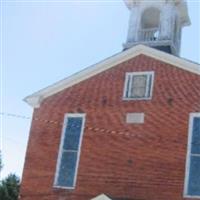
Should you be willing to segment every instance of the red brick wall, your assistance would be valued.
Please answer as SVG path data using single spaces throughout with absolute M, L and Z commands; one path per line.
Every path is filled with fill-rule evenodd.
M 87 200 L 102 193 L 104 193 L 114 198 L 134 200 L 183 200 L 183 193 L 187 144 L 188 125 L 189 113 L 194 112 L 200 112 L 200 76 L 148 57 L 141 55 L 95 76 L 44 100 L 39 109 L 35 109 L 33 118 L 39 118 L 39 120 L 33 120 L 30 135 L 25 163 L 21 189 L 21 200 Z M 72 113 L 83 112 L 87 114 L 86 119 L 86 126 L 82 146 L 76 186 L 75 190 L 65 190 L 53 188 L 53 184 L 59 147 L 63 119 L 65 113 Z M 155 71 L 155 76 L 152 100 L 128 101 L 122 101 L 125 73 L 133 71 Z M 126 124 L 125 117 L 128 112 L 145 112 L 145 123 L 137 125 L 131 124 Z M 59 123 L 47 123 L 43 120 L 54 121 Z

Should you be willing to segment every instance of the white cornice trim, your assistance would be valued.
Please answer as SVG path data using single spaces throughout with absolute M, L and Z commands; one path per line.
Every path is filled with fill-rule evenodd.
M 35 93 L 31 95 L 26 97 L 24 100 L 26 102 L 30 105 L 35 108 L 38 108 L 43 99 L 44 99 L 59 92 L 76 84 L 91 77 L 117 65 L 137 56 L 141 54 L 148 56 L 153 58 L 167 63 L 189 72 L 194 73 L 200 75 L 200 65 L 186 60 L 172 55 L 152 48 L 142 45 L 137 45 L 125 51 L 119 53 L 100 62 L 96 64 L 86 68 L 83 70 L 58 82 Z

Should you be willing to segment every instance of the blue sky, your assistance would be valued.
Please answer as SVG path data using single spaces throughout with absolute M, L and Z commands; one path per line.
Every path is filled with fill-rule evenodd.
M 53 83 L 118 52 L 122 51 L 122 43 L 126 41 L 129 13 L 122 0 L 116 1 L 30 1 L 8 1 L 2 1 L 1 13 L 2 19 L 1 29 L 2 39 L 1 43 L 2 81 L 1 89 L 2 95 L 2 108 L 1 112 L 31 117 L 32 113 L 32 108 L 22 101 L 24 97 L 36 91 Z M 2 178 L 11 172 L 16 172 L 20 177 L 23 169 L 24 158 L 31 120 L 4 115 L 0 115 L 1 119 L 2 149 L 4 167 L 2 171 Z M 183 29 L 182 46 L 181 57 L 200 63 L 200 28 L 199 24 L 200 14 L 200 5 L 199 1 L 188 1 L 189 12 L 192 22 L 191 26 Z

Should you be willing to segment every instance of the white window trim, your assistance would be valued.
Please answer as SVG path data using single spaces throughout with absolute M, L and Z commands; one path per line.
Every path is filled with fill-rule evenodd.
M 53 186 L 54 188 L 67 189 L 74 189 L 76 184 L 78 169 L 80 157 L 81 148 L 83 136 L 85 126 L 85 122 L 86 114 L 84 113 L 66 113 L 64 117 L 64 122 L 63 124 L 61 137 L 58 156 L 57 160 L 56 169 L 56 171 Z M 59 173 L 60 166 L 62 154 L 64 141 L 66 125 L 67 125 L 68 119 L 70 117 L 81 117 L 83 118 L 81 131 L 79 145 L 77 157 L 76 166 L 74 177 L 74 179 L 73 186 L 71 187 L 58 186 L 57 183 L 57 181 Z
M 185 172 L 184 189 L 184 197 L 187 198 L 199 198 L 200 200 L 200 196 L 194 195 L 190 195 L 186 194 L 188 193 L 189 175 L 190 169 L 190 164 L 191 148 L 192 136 L 193 126 L 194 118 L 196 117 L 200 117 L 200 113 L 190 113 L 189 121 L 188 136 L 187 154 L 186 163 Z
M 123 96 L 123 100 L 151 100 L 152 98 L 153 91 L 154 79 L 154 71 L 143 71 L 141 72 L 126 72 L 125 79 L 124 89 Z M 129 75 L 133 76 L 136 75 L 152 75 L 152 81 L 150 91 L 150 95 L 149 97 L 137 98 L 132 98 L 126 97 L 127 86 L 128 78 Z M 147 81 L 148 85 L 147 84 L 147 88 L 149 88 L 149 81 Z M 130 90 L 129 91 L 130 93 Z

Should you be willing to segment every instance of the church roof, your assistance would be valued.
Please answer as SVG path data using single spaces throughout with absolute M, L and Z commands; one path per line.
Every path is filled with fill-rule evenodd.
M 200 75 L 200 64 L 197 64 L 192 62 L 161 51 L 142 45 L 137 45 L 125 51 L 119 53 L 100 62 L 89 67 L 85 68 L 85 69 L 66 78 L 32 94 L 32 95 L 26 97 L 24 100 L 26 102 L 33 107 L 37 108 L 44 99 L 59 92 L 76 84 L 91 77 L 100 73 L 112 67 L 114 67 L 121 63 L 122 63 L 130 59 L 142 54 L 156 59 L 172 65 L 189 72 L 194 73 Z

